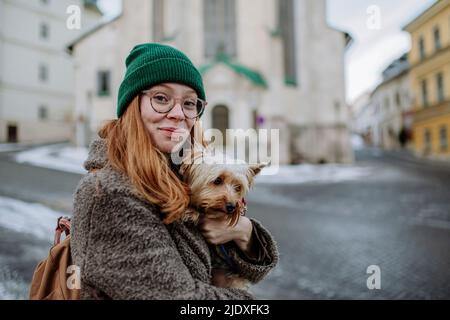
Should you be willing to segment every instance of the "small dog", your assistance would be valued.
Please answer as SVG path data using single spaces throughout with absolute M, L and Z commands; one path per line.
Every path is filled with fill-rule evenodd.
M 242 161 L 238 161 L 227 158 L 223 155 L 213 156 L 206 148 L 199 148 L 188 153 L 184 158 L 179 171 L 185 181 L 191 188 L 190 207 L 182 218 L 185 222 L 191 220 L 196 224 L 201 214 L 205 214 L 210 218 L 228 218 L 230 227 L 236 225 L 241 215 L 245 215 L 246 207 L 244 197 L 252 186 L 255 177 L 268 163 L 250 165 Z M 212 283 L 217 286 L 222 287 L 248 289 L 249 282 L 240 276 L 231 268 L 230 261 L 227 262 L 227 255 L 223 245 L 210 245 L 212 261 Z

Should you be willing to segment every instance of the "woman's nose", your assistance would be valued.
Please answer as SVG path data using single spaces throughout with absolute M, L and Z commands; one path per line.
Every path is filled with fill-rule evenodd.
M 176 103 L 174 107 L 172 109 L 168 114 L 168 117 L 171 118 L 175 118 L 180 120 L 184 120 L 185 118 L 185 116 L 183 112 L 182 107 L 180 103 Z

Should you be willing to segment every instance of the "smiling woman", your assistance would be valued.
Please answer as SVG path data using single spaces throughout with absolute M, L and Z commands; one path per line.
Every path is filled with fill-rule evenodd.
M 162 151 L 171 153 L 176 151 L 186 139 L 192 129 L 196 119 L 200 117 L 206 104 L 203 100 L 197 98 L 196 92 L 187 86 L 175 83 L 158 84 L 151 89 L 142 92 L 143 95 L 141 100 L 140 109 L 143 122 L 157 148 Z M 178 125 L 173 123 L 174 120 L 179 121 Z M 185 118 L 185 121 L 178 120 Z M 165 137 L 158 137 L 161 135 Z
M 245 289 L 214 287 L 211 277 L 212 270 L 211 257 L 206 238 L 198 226 L 181 218 L 188 208 L 190 200 L 190 190 L 179 173 L 179 167 L 172 162 L 170 155 L 178 150 L 187 139 L 198 139 L 194 133 L 200 130 L 198 121 L 206 105 L 202 77 L 190 60 L 180 51 L 165 45 L 150 43 L 136 46 L 126 59 L 127 72 L 119 90 L 117 113 L 118 119 L 107 122 L 98 133 L 100 137 L 91 144 L 85 167 L 90 172 L 80 182 L 75 192 L 72 240 L 72 255 L 74 263 L 81 268 L 81 298 L 116 299 L 253 299 L 253 295 Z M 276 245 L 270 233 L 257 221 L 243 216 L 232 229 L 228 229 L 228 223 L 210 225 L 207 229 L 220 231 L 229 230 L 231 240 L 237 244 L 228 252 L 237 268 L 239 275 L 253 283 L 260 281 L 278 262 L 278 253 Z M 250 243 L 256 254 L 248 256 Z

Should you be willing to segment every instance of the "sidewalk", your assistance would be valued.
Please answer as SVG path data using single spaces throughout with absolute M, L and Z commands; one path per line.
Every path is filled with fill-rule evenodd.
M 436 167 L 437 168 L 447 169 L 450 170 L 450 161 L 438 160 L 432 159 L 420 158 L 416 156 L 410 151 L 405 149 L 401 150 L 380 150 L 383 154 L 389 157 L 416 164 Z
M 0 153 L 5 152 L 13 152 L 20 151 L 32 148 L 43 147 L 53 145 L 66 144 L 70 144 L 70 142 L 68 141 L 57 141 L 53 142 L 35 143 L 0 143 Z

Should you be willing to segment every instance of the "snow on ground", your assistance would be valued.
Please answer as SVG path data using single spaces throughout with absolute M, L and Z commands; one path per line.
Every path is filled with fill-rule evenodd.
M 82 174 L 87 173 L 83 166 L 83 163 L 86 159 L 88 155 L 88 150 L 84 148 L 73 147 L 66 144 L 57 144 L 48 146 L 35 148 L 25 151 L 19 153 L 15 156 L 15 160 L 20 163 L 29 163 L 33 165 L 63 171 Z
M 17 144 L 10 143 L 6 143 L 4 144 L 0 144 L 0 152 L 9 152 L 22 150 L 24 147 Z
M 360 135 L 354 134 L 351 137 L 351 142 L 353 150 L 358 150 L 363 149 L 365 145 L 364 142 L 363 138 Z
M 19 276 L 18 272 L 11 269 L 5 266 L 0 266 L 0 300 L 24 300 L 28 298 L 29 283 L 25 281 Z
M 353 165 L 325 164 L 323 165 L 301 164 L 299 165 L 282 165 L 278 167 L 275 166 L 264 168 L 257 180 L 262 183 L 281 183 L 298 184 L 312 182 L 336 182 L 360 179 L 371 174 L 370 168 Z M 87 157 L 89 151 L 85 148 L 77 148 L 59 144 L 48 146 L 35 148 L 30 150 L 21 152 L 16 155 L 16 161 L 23 163 L 29 163 L 38 166 L 82 174 L 87 173 L 83 167 L 83 163 Z
M 50 209 L 38 203 L 28 203 L 14 199 L 0 196 L 0 228 L 12 231 L 13 239 L 17 246 L 17 254 L 11 255 L 8 250 L 0 253 L 0 300 L 28 299 L 29 283 L 18 270 L 12 269 L 13 265 L 25 266 L 31 260 L 45 258 L 47 252 L 53 242 L 57 218 L 63 214 Z M 29 243 L 30 236 L 34 240 L 35 245 Z M 1 263 L 3 261 L 9 261 L 9 263 Z M 48 243 L 48 245 L 42 245 Z
M 63 216 L 64 214 L 53 210 L 38 203 L 28 203 L 14 199 L 0 196 L 0 226 L 19 233 L 28 233 L 40 239 L 53 241 L 54 232 L 58 217 Z
M 285 165 L 279 166 L 277 174 L 273 174 L 270 167 L 263 169 L 260 175 L 256 179 L 256 183 L 266 183 L 297 184 L 313 182 L 334 183 L 343 181 L 358 180 L 372 174 L 372 169 L 369 167 L 365 167 L 353 165 L 331 164 L 316 165 L 306 164 L 302 164 L 298 165 Z

